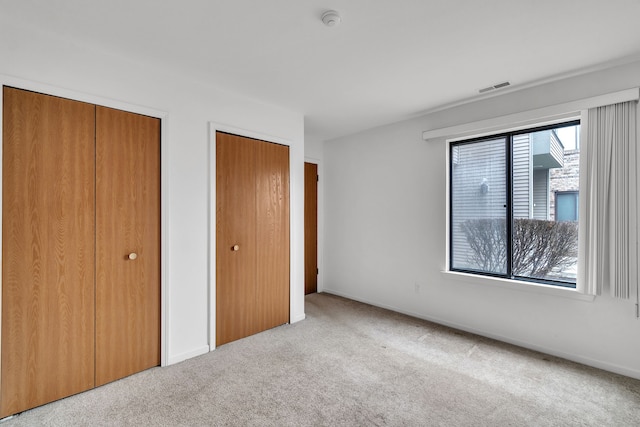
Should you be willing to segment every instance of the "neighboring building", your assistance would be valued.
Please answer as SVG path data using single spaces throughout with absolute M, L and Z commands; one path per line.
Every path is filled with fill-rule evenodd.
M 545 220 L 553 219 L 551 212 L 554 205 L 554 190 L 551 183 L 552 170 L 562 170 L 565 164 L 564 147 L 555 130 L 548 130 L 514 136 L 513 147 L 513 169 L 514 191 L 513 197 L 514 205 L 514 218 L 528 218 Z
M 579 162 L 580 152 L 578 148 L 574 150 L 565 151 L 564 156 L 564 167 L 550 170 L 550 195 L 551 199 L 550 206 L 550 219 L 561 221 L 578 219 L 578 199 L 579 177 Z

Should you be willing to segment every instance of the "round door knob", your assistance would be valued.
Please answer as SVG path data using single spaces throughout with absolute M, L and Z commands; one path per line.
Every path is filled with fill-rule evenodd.
M 138 255 L 134 252 L 133 252 L 129 254 L 128 257 L 129 260 L 133 260 L 137 259 Z
M 238 246 L 237 244 L 233 246 L 232 249 L 234 251 L 238 251 L 240 249 L 239 244 Z

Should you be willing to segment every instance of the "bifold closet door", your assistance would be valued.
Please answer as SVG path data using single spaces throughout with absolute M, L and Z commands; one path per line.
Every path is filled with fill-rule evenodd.
M 290 259 L 289 204 L 289 147 L 282 145 L 255 140 L 256 158 L 256 243 L 257 252 L 256 281 L 256 329 L 252 332 L 257 333 L 289 322 Z
M 0 418 L 92 388 L 94 384 L 94 149 L 94 105 L 3 87 L 3 99 L 2 310 L 1 385 Z
M 157 365 L 160 357 L 160 121 L 149 117 L 17 89 L 3 88 L 2 324 L 0 417 L 8 416 L 91 388 Z
M 216 137 L 216 345 L 221 345 L 289 322 L 289 147 L 248 138 L 217 132 Z
M 255 327 L 256 304 L 255 291 L 256 265 L 256 246 L 255 242 L 256 226 L 256 208 L 255 183 L 256 177 L 254 140 L 217 132 L 216 137 L 216 231 L 216 346 L 251 335 Z
M 160 119 L 103 107 L 96 107 L 96 386 L 124 377 L 160 364 Z

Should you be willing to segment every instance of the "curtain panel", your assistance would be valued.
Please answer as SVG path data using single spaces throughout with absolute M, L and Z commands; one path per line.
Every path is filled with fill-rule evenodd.
M 611 295 L 618 298 L 629 299 L 631 290 L 631 282 L 637 280 L 636 246 L 637 222 L 637 137 L 637 100 L 588 109 L 586 133 L 580 152 L 579 255 L 577 286 L 579 292 L 592 295 L 601 295 L 607 288 Z

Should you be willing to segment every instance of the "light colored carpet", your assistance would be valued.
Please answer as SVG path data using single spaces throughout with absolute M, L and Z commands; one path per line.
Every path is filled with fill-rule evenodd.
M 186 426 L 532 426 L 640 426 L 640 381 L 587 367 L 327 294 L 315 294 L 306 297 L 307 319 L 294 325 L 287 325 L 220 347 L 214 352 L 166 368 L 155 368 L 93 390 L 25 412 L 3 423 L 1 427 L 18 426 L 124 425 Z

